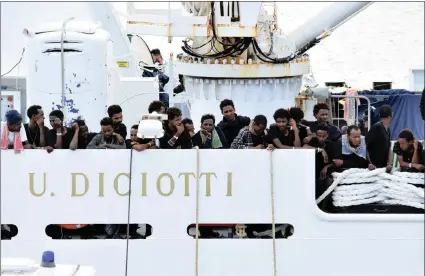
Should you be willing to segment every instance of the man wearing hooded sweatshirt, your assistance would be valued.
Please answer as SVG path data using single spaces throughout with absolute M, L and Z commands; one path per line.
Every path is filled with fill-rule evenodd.
M 227 149 L 231 145 L 233 141 L 238 134 L 241 129 L 249 125 L 251 121 L 249 117 L 237 115 L 235 112 L 235 109 L 233 101 L 228 99 L 224 99 L 220 104 L 220 109 L 223 115 L 223 120 L 217 125 L 222 131 L 228 143 Z

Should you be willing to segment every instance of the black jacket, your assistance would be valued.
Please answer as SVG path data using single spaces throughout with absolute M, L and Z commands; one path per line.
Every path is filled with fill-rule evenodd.
M 233 141 L 239 133 L 240 130 L 246 126 L 250 125 L 250 118 L 245 116 L 239 116 L 235 113 L 235 119 L 234 121 L 230 121 L 226 120 L 223 116 L 223 120 L 217 125 L 222 131 L 228 144 L 227 148 L 229 148 Z
M 201 139 L 200 131 L 198 131 L 192 138 L 192 142 L 193 146 L 197 146 L 201 149 L 211 149 L 212 147 L 211 139 L 204 144 L 202 142 L 202 137 Z M 217 132 L 219 137 L 222 144 L 222 148 L 229 148 L 229 146 L 223 133 L 221 129 L 217 127 L 215 127 L 215 129 Z

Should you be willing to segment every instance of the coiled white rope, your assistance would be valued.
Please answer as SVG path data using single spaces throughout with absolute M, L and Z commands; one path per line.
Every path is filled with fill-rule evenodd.
M 390 174 L 385 172 L 386 168 L 374 169 L 376 170 L 360 169 L 351 169 L 347 170 L 342 173 L 333 173 L 334 180 L 332 184 L 316 201 L 317 205 L 333 191 L 332 197 L 334 206 L 339 207 L 343 207 L 375 203 L 390 205 L 399 205 L 408 206 L 420 209 L 424 209 L 424 199 L 425 195 L 424 188 L 420 188 L 413 185 L 424 184 L 424 173 L 394 172 Z

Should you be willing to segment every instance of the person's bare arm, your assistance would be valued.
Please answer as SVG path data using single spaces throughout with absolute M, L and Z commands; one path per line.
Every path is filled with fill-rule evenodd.
M 307 136 L 312 136 L 313 134 L 310 129 L 309 127 L 306 127 Z
M 112 149 L 126 149 L 126 145 L 123 143 L 118 142 L 117 144 L 106 144 L 106 147 Z
M 387 166 L 392 166 L 393 164 L 393 159 L 394 155 L 393 157 L 393 152 L 391 148 L 390 148 L 388 153 L 388 157 Z
M 294 143 L 294 147 L 301 147 L 301 141 L 299 137 L 299 131 L 298 129 L 294 129 L 294 137 L 295 135 Z
M 78 147 L 79 132 L 79 128 L 78 127 L 74 127 L 74 134 L 69 146 L 70 150 L 76 150 Z M 74 124 L 76 124 L 75 122 Z
M 293 146 L 296 147 L 301 147 L 301 142 L 299 136 L 299 130 L 297 126 L 296 121 L 292 119 L 290 119 L 290 125 L 292 128 L 292 129 L 294 136 Z
M 401 156 L 397 156 L 399 163 L 400 167 L 405 168 L 409 168 L 409 163 L 403 161 L 403 157 Z
M 412 163 L 419 163 L 419 153 L 420 155 L 419 150 L 418 143 L 419 143 L 417 139 L 415 137 L 414 142 L 414 150 L 412 159 Z
M 294 147 L 283 145 L 278 138 L 274 138 L 273 140 L 273 144 L 274 144 L 276 148 L 281 149 L 291 149 Z
M 40 128 L 40 137 L 39 144 L 40 142 L 40 147 L 44 147 L 46 146 L 46 142 L 45 137 L 44 128 Z
M 149 148 L 149 145 L 147 144 L 136 144 L 131 147 L 131 148 L 136 150 L 137 151 L 141 151 L 145 150 Z
M 40 137 L 39 141 L 40 147 L 45 147 L 47 143 L 46 142 L 44 128 L 44 124 L 40 126 L 39 127 Z
M 28 143 L 28 141 L 24 141 L 22 142 L 24 149 L 33 149 L 33 146 Z
M 57 149 L 62 149 L 62 140 L 63 134 L 61 130 L 60 132 L 56 132 L 56 143 L 54 147 Z
M 103 146 L 101 147 L 99 147 L 100 140 L 101 136 L 99 134 L 95 136 L 94 137 L 89 143 L 86 148 L 89 149 L 96 149 L 103 148 Z
M 41 118 L 41 119 L 37 121 L 37 125 L 39 128 L 40 137 L 39 141 L 40 147 L 45 147 L 47 143 L 46 142 L 44 130 L 44 118 Z
M 311 146 L 307 144 L 304 144 L 302 148 L 311 149 L 316 149 L 316 148 Z
M 55 143 L 54 148 L 58 149 L 62 149 L 63 141 L 63 139 L 62 138 L 65 133 L 62 130 L 62 123 L 59 119 L 55 119 L 54 124 L 56 127 L 57 125 L 56 132 L 56 145 Z
M 312 132 L 311 131 L 310 129 L 310 134 L 307 135 L 307 137 L 305 137 L 303 142 L 305 143 L 309 143 L 310 142 L 312 138 L 316 137 L 316 134 Z

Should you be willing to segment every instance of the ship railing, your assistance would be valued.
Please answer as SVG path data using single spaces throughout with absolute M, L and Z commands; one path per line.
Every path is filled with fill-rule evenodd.
M 345 122 L 349 125 L 353 124 L 358 125 L 359 123 L 359 111 L 358 111 L 360 103 L 360 99 L 366 100 L 367 104 L 367 108 L 368 114 L 370 114 L 371 108 L 371 103 L 369 98 L 365 96 L 361 95 L 340 95 L 332 94 L 330 96 L 331 100 L 336 99 L 337 109 L 333 112 L 336 116 L 332 116 L 333 121 L 336 121 L 337 127 L 340 128 L 342 127 L 341 123 Z M 340 111 L 347 112 L 348 114 L 347 119 L 343 118 L 346 116 L 340 117 L 339 116 Z M 367 126 L 369 130 L 371 126 L 371 120 L 367 120 Z M 340 102 L 342 99 L 344 102 L 344 107 L 340 109 Z M 331 101 L 331 108 L 333 111 L 335 102 Z

